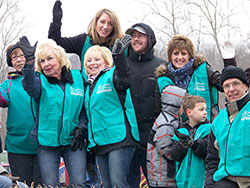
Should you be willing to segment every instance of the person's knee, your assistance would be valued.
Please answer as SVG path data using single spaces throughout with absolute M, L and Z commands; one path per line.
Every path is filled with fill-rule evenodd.
M 0 188 L 8 188 L 12 187 L 12 183 L 11 179 L 6 176 L 0 176 Z

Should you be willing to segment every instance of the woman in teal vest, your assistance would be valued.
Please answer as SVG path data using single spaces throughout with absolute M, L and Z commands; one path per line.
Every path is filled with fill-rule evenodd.
M 118 39 L 113 48 L 113 58 L 109 49 L 105 47 L 95 46 L 88 49 L 85 56 L 84 65 L 88 78 L 85 97 L 85 104 L 87 115 L 89 120 L 88 127 L 88 138 L 89 142 L 88 149 L 95 152 L 102 177 L 104 187 L 114 187 L 121 188 L 129 187 L 127 180 L 128 180 L 129 166 L 139 138 L 138 128 L 135 114 L 129 90 L 130 82 L 127 65 L 125 59 L 124 51 L 130 43 L 131 37 L 127 35 L 121 40 Z M 116 66 L 112 66 L 114 61 Z
M 220 72 L 214 71 L 210 65 L 206 62 L 204 58 L 198 55 L 195 55 L 195 51 L 194 46 L 191 40 L 185 36 L 179 35 L 175 35 L 169 42 L 167 50 L 168 58 L 169 62 L 167 66 L 162 64 L 157 70 L 158 84 L 158 93 L 160 94 L 163 88 L 168 85 L 175 85 L 187 89 L 189 94 L 194 95 L 198 95 L 202 97 L 206 100 L 207 106 L 207 116 L 208 120 L 212 121 L 218 113 L 218 94 L 217 90 L 223 91 L 219 83 Z M 224 60 L 224 67 L 230 64 L 237 65 L 233 57 L 230 61 Z
M 61 6 L 61 1 L 57 0 L 54 5 L 53 10 L 53 21 L 50 25 L 48 37 L 54 40 L 57 44 L 61 46 L 65 49 L 67 53 L 75 53 L 81 58 L 82 71 L 84 78 L 87 78 L 84 68 L 83 64 L 84 60 L 84 56 L 88 48 L 93 45 L 97 45 L 104 46 L 111 49 L 116 39 L 119 38 L 121 39 L 123 35 L 119 20 L 115 12 L 109 9 L 104 8 L 99 10 L 88 25 L 87 33 L 83 33 L 73 37 L 61 37 L 62 14 L 63 14 Z
M 79 70 L 70 70 L 70 63 L 66 57 L 66 54 L 63 48 L 59 46 L 51 39 L 40 44 L 36 49 L 36 60 L 34 56 L 35 47 L 30 46 L 28 39 L 25 37 L 20 38 L 20 44 L 26 58 L 26 63 L 23 70 L 24 75 L 23 84 L 24 88 L 30 96 L 34 99 L 35 103 L 34 107 L 36 118 L 36 124 L 33 133 L 36 136 L 38 144 L 38 156 L 43 182 L 48 187 L 60 187 L 58 175 L 60 157 L 63 157 L 70 179 L 70 187 L 85 187 L 86 159 L 85 139 L 87 138 L 87 120 L 84 105 L 84 84 L 82 76 Z M 34 58 L 37 74 L 35 74 L 34 67 Z
M 36 187 L 41 181 L 40 169 L 39 168 L 37 156 L 37 144 L 34 140 L 30 139 L 30 133 L 34 125 L 34 117 L 32 116 L 31 105 L 31 99 L 25 91 L 22 85 L 23 76 L 21 71 L 25 63 L 25 58 L 23 52 L 20 47 L 19 42 L 8 47 L 6 51 L 6 56 L 8 67 L 12 67 L 16 70 L 8 73 L 8 79 L 1 83 L 0 88 L 0 107 L 7 107 L 8 111 L 6 125 L 7 132 L 6 133 L 5 143 L 5 147 L 8 153 L 8 159 L 13 176 L 20 177 L 20 180 L 25 182 L 30 186 L 33 181 Z

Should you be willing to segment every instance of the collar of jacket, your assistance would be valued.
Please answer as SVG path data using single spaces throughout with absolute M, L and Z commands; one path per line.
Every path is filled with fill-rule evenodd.
M 73 84 L 73 82 L 74 84 L 72 75 L 71 71 L 64 66 L 62 68 L 61 74 L 61 78 L 60 80 L 56 79 L 58 78 L 52 77 L 47 76 L 43 73 L 47 79 L 50 84 L 56 84 L 60 82 L 64 83 L 68 83 Z
M 16 77 L 23 76 L 22 72 L 16 71 L 12 72 L 9 72 L 7 76 L 7 77 L 9 80 L 12 76 L 12 78 Z
M 240 111 L 250 100 L 250 95 L 248 91 L 243 97 L 235 101 L 231 102 L 230 102 L 226 104 L 227 110 L 229 114 L 230 115 L 234 114 Z
M 151 49 L 149 52 L 145 53 L 137 53 L 133 51 L 132 47 L 129 47 L 129 53 L 128 57 L 132 60 L 134 60 L 140 62 L 146 61 L 150 60 L 154 58 L 154 49 Z

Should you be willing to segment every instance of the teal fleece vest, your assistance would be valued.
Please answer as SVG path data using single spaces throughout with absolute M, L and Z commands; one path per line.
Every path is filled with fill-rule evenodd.
M 113 77 L 114 67 L 99 77 L 90 97 L 89 94 L 89 86 L 87 86 L 85 100 L 85 106 L 89 122 L 88 125 L 88 132 L 89 144 L 88 148 L 92 148 L 97 145 L 102 146 L 117 143 L 122 141 L 125 139 L 127 132 L 126 134 L 125 116 L 124 111 L 115 88 L 113 84 Z M 135 140 L 139 141 L 139 135 L 137 123 L 135 113 L 130 94 L 130 90 L 127 90 L 126 100 L 124 105 L 126 114 L 131 127 L 132 136 L 133 136 Z
M 74 130 L 74 128 L 78 126 L 79 120 L 79 115 L 82 108 L 83 103 L 84 99 L 84 90 L 83 79 L 79 70 L 71 70 L 73 78 L 74 83 L 72 84 L 66 83 L 64 92 L 58 84 L 50 84 L 44 75 L 40 74 L 42 88 L 41 89 L 41 95 L 39 104 L 38 135 L 38 141 L 41 145 L 46 146 L 51 146 L 55 147 L 63 145 L 71 145 L 73 137 L 69 133 Z
M 15 78 L 14 76 L 10 84 L 10 79 L 4 81 L 1 86 L 8 94 L 9 99 L 8 112 L 6 124 L 7 132 L 5 142 L 6 146 L 6 150 L 11 153 L 24 154 L 37 154 L 37 143 L 29 138 L 30 133 L 34 125 L 34 119 L 32 115 L 31 108 L 31 98 L 23 88 L 22 84 L 22 80 L 23 76 L 19 76 Z
M 212 103 L 217 106 L 218 106 L 218 93 L 216 89 L 214 88 L 212 88 L 212 94 L 210 94 L 208 76 L 206 67 L 206 63 L 203 63 L 194 71 L 190 81 L 187 88 L 188 92 L 188 94 L 193 95 L 198 95 L 204 98 L 206 102 L 207 106 L 207 119 L 210 120 L 211 118 L 211 113 Z M 169 85 L 175 85 L 169 77 L 163 76 L 161 77 L 159 77 L 157 81 L 158 83 L 160 93 L 162 92 L 163 88 L 164 88 Z M 213 99 L 211 99 L 212 96 Z
M 250 176 L 250 141 L 249 137 L 250 133 L 250 102 L 248 102 L 240 111 L 235 118 L 231 125 L 229 121 L 228 113 L 226 108 L 220 111 L 219 115 L 215 119 L 212 125 L 212 130 L 218 142 L 220 158 L 220 163 L 219 161 L 218 169 L 215 173 L 213 177 L 214 181 L 217 181 L 227 176 Z
M 195 156 L 191 148 L 188 148 L 188 152 L 183 160 L 178 166 L 176 177 L 176 181 L 178 188 L 190 188 L 195 187 L 200 188 L 204 186 L 205 178 L 205 167 L 204 160 L 199 157 Z M 209 133 L 211 129 L 211 124 L 202 124 L 196 131 L 194 138 L 194 140 L 201 139 L 207 136 Z M 185 128 L 180 128 L 179 131 L 180 132 L 186 135 L 189 135 L 188 130 Z M 172 139 L 177 141 L 179 140 L 175 134 Z

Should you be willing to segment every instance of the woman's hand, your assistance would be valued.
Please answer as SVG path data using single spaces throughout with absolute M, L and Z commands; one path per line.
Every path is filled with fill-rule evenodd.
M 60 0 L 56 0 L 56 1 L 53 8 L 53 22 L 57 23 L 61 23 L 62 18 L 63 14 L 62 10 L 61 5 L 62 4 Z

